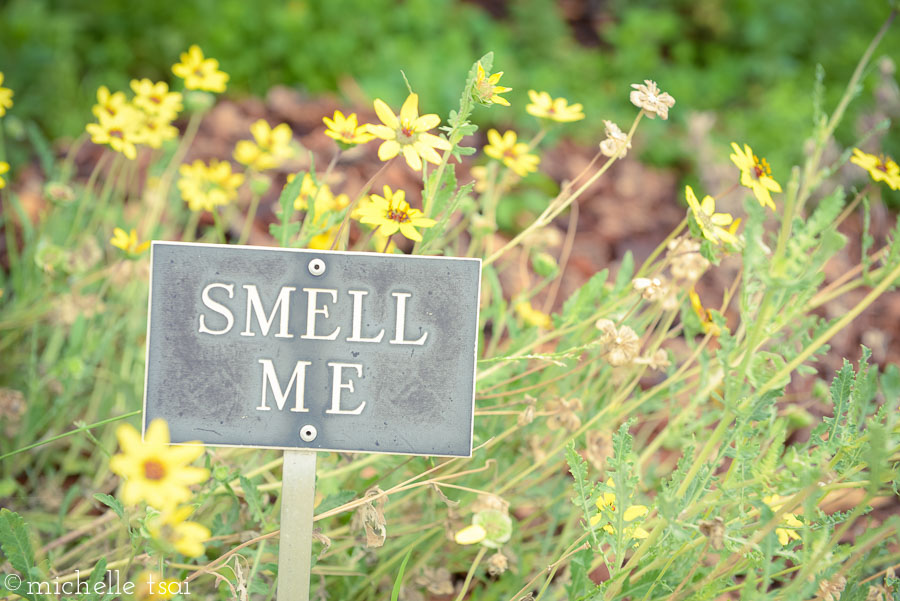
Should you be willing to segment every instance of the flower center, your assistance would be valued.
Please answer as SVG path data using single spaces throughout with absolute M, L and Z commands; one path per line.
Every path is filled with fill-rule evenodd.
M 765 158 L 760 158 L 755 155 L 753 155 L 754 164 L 753 169 L 755 175 L 757 179 L 761 178 L 763 176 L 771 176 L 771 171 L 770 167 Z
M 887 173 L 888 170 L 887 165 L 887 160 L 884 155 L 880 155 L 876 161 L 875 168 L 883 172 Z
M 343 137 L 348 140 L 353 140 L 355 137 L 355 131 L 352 129 L 347 129 L 349 130 L 345 130 L 342 134 L 342 138 Z
M 200 68 L 199 67 L 194 69 L 193 74 L 197 77 L 204 77 L 204 71 Z
M 400 129 L 398 133 L 398 142 L 402 144 L 412 144 L 414 141 L 414 137 L 416 133 L 412 123 L 404 120 L 401 124 Z
M 143 464 L 144 475 L 146 479 L 157 481 L 164 479 L 166 475 L 166 470 L 164 465 L 156 459 L 147 459 Z
M 151 102 L 152 102 L 158 105 L 162 104 L 162 100 L 163 99 L 158 96 L 150 96 L 149 98 Z
M 124 131 L 118 128 L 113 128 L 109 130 L 109 135 L 112 137 L 120 139 L 124 139 Z
M 410 221 L 408 214 L 405 210 L 391 208 L 387 215 L 387 219 L 394 221 L 398 223 L 405 223 Z

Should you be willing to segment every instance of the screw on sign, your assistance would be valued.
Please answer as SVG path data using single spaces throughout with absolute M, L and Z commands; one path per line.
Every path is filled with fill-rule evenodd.
M 161 242 L 152 243 L 143 427 L 158 417 L 168 421 L 173 444 L 197 440 L 207 445 L 284 449 L 278 599 L 308 600 L 316 451 L 366 452 L 440 456 L 471 456 L 481 260 L 473 259 Z

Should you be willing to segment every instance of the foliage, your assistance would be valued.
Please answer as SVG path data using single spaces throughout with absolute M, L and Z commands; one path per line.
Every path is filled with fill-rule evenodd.
M 364 185 L 334 196 L 328 175 L 342 166 L 339 151 L 325 169 L 313 161 L 281 190 L 269 243 L 280 246 L 482 257 L 483 277 L 473 456 L 449 459 L 332 453 L 318 458 L 313 584 L 325 598 L 360 600 L 454 594 L 481 599 L 710 599 L 736 595 L 747 599 L 858 598 L 891 592 L 900 520 L 875 512 L 900 489 L 899 371 L 875 365 L 867 348 L 830 378 L 814 369 L 832 339 L 900 279 L 896 237 L 873 252 L 837 286 L 825 283 L 823 271 L 848 241 L 835 229 L 851 210 L 875 196 L 871 184 L 851 197 L 832 180 L 850 148 L 835 159 L 823 154 L 866 78 L 867 53 L 838 101 L 819 97 L 821 116 L 808 129 L 812 147 L 775 197 L 775 210 L 761 204 L 735 176 L 734 188 L 746 197 L 740 221 L 714 210 L 716 190 L 687 211 L 681 224 L 642 262 L 629 252 L 614 273 L 604 268 L 548 315 L 538 305 L 553 307 L 565 261 L 540 235 L 616 163 L 644 130 L 668 147 L 660 106 L 646 99 L 627 105 L 628 86 L 614 86 L 608 102 L 628 106 L 632 121 L 578 176 L 543 196 L 530 223 L 508 240 L 500 235 L 500 207 L 535 182 L 506 160 L 540 151 L 543 132 L 487 162 L 477 182 L 460 182 L 455 168 L 461 155 L 478 154 L 476 132 L 502 108 L 478 103 L 478 70 L 508 72 L 513 87 L 526 88 L 529 72 L 503 53 L 514 44 L 497 31 L 498 52 L 461 67 L 448 61 L 459 104 L 442 119 L 427 111 L 399 137 L 383 111 L 366 132 L 405 148 L 395 160 L 421 176 L 413 209 L 396 190 L 383 192 L 391 210 L 374 209 L 381 169 Z M 238 175 L 201 162 L 193 208 L 181 182 L 195 175 L 182 162 L 212 97 L 184 92 L 189 117 L 184 134 L 150 150 L 140 140 L 145 115 L 132 112 L 140 162 L 107 147 L 88 181 L 73 179 L 69 163 L 44 157 L 50 179 L 43 212 L 32 219 L 17 189 L 0 189 L 6 264 L 0 273 L 0 492 L 8 509 L 0 510 L 1 572 L 21 574 L 24 582 L 71 581 L 84 572 L 94 582 L 109 568 L 134 578 L 146 564 L 205 598 L 271 598 L 278 569 L 275 553 L 282 458 L 277 452 L 229 448 L 203 452 L 204 468 L 165 464 L 211 477 L 189 490 L 190 502 L 174 511 L 149 497 L 127 505 L 110 463 L 142 461 L 144 478 L 161 481 L 155 458 L 117 447 L 115 422 L 140 414 L 146 329 L 147 255 L 141 240 L 153 238 L 229 243 L 246 241 L 262 192 L 281 184 L 254 166 Z M 682 13 L 625 11 L 615 44 L 651 78 L 664 45 L 676 66 L 691 49 L 680 44 Z M 348 26 L 370 17 L 369 44 L 386 46 L 362 63 L 435 67 L 364 7 L 354 13 L 339 3 L 294 4 L 282 9 L 308 16 L 340 14 Z M 544 3 L 510 3 L 511 18 L 538 43 L 561 36 Z M 808 384 L 829 402 L 807 438 L 797 436 L 794 399 Z M 235 58 L 237 41 L 212 28 L 237 81 L 288 73 L 283 65 L 251 75 L 260 57 Z M 419 27 L 442 10 L 480 16 L 474 7 L 412 1 L 390 27 Z M 694 284 L 714 269 L 732 279 L 719 304 L 699 297 Z M 722 15 L 706 23 L 712 34 L 744 41 L 770 36 L 751 18 L 743 31 L 714 29 L 733 17 Z M 841 314 L 823 319 L 817 309 L 861 285 L 872 290 Z M 420 98 L 398 83 L 385 95 L 387 107 L 415 107 Z M 364 42 L 330 37 L 320 50 L 348 62 L 356 55 L 334 49 Z M 247 12 L 224 1 L 201 29 Z M 296 143 L 275 145 L 256 139 L 254 153 L 299 154 Z M 424 107 L 447 100 L 411 75 Z M 702 58 L 715 71 L 729 63 L 710 44 Z M 379 228 L 413 218 L 417 227 L 379 237 Z M 771 128 L 786 128 L 800 112 L 792 105 L 784 122 L 773 113 Z M 775 48 L 794 50 L 803 38 L 791 31 Z M 526 285 L 511 291 L 505 275 L 523 271 Z M 705 101 L 727 103 L 734 97 L 712 87 Z M 120 424 L 117 437 L 138 447 L 137 434 Z M 800 20 L 806 9 L 785 6 L 777 15 Z M 324 40 L 311 23 L 290 33 Z M 435 40 L 458 34 L 427 22 Z M 832 509 L 847 493 L 856 496 L 844 512 Z M 676 95 L 673 118 L 693 97 Z M 16 90 L 17 109 L 31 96 L 28 87 Z M 742 64 L 766 81 L 765 65 Z M 39 13 L 45 4 L 5 9 Z M 152 6 L 142 6 L 150 24 L 159 17 Z M 262 46 L 277 54 L 278 34 Z M 325 54 L 298 57 L 301 66 Z M 153 443 L 167 449 L 168 433 Z M 721 6 L 707 1 L 690 10 Z

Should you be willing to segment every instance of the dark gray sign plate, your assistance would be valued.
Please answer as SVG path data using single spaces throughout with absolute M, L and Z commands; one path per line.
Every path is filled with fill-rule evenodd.
M 172 442 L 198 441 L 211 445 L 455 456 L 471 455 L 481 260 L 162 242 L 152 243 L 144 417 L 144 427 L 157 417 L 169 423 Z

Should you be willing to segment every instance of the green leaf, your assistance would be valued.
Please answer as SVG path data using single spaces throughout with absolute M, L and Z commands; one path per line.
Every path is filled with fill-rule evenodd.
M 120 501 L 114 497 L 103 493 L 95 493 L 94 498 L 114 511 L 121 519 L 125 520 L 126 516 L 124 507 Z
M 262 525 L 266 525 L 267 521 L 262 505 L 262 500 L 261 495 L 255 483 L 241 474 L 239 479 L 246 501 L 255 520 Z
M 355 499 L 357 495 L 356 491 L 348 490 L 341 490 L 324 498 L 321 503 L 317 508 L 317 512 L 320 513 L 326 512 L 345 504 Z
M 562 317 L 564 321 L 578 321 L 587 318 L 595 313 L 597 307 L 601 305 L 605 296 L 605 286 L 609 273 L 608 268 L 596 273 L 576 292 L 565 301 L 562 311 Z
M 391 596 L 391 601 L 398 601 L 403 577 L 407 563 L 412 553 L 412 549 L 409 549 L 400 566 L 399 571 L 394 583 Z
M 290 247 L 290 240 L 297 236 L 300 231 L 301 223 L 291 221 L 295 212 L 294 205 L 294 201 L 299 194 L 302 184 L 304 172 L 301 171 L 295 174 L 293 181 L 289 183 L 283 188 L 278 201 L 279 209 L 276 214 L 279 219 L 279 223 L 270 225 L 270 233 L 275 239 L 279 241 L 279 245 L 283 248 Z
M 569 470 L 574 479 L 575 496 L 571 499 L 574 505 L 581 510 L 585 521 L 585 529 L 590 535 L 592 545 L 594 549 L 599 548 L 599 543 L 594 525 L 590 522 L 592 515 L 595 511 L 596 491 L 588 476 L 588 469 L 586 461 L 576 452 L 573 440 L 566 446 L 566 460 L 569 466 Z
M 614 294 L 630 288 L 632 279 L 634 274 L 634 270 L 635 264 L 632 252 L 629 249 L 625 254 L 621 262 L 616 278 L 614 289 Z
M 33 552 L 29 538 L 28 530 L 22 517 L 4 507 L 0 512 L 0 548 L 13 569 L 20 573 L 23 580 L 28 581 L 35 565 Z M 34 595 L 29 595 L 19 592 L 21 596 L 30 599 L 34 599 Z

